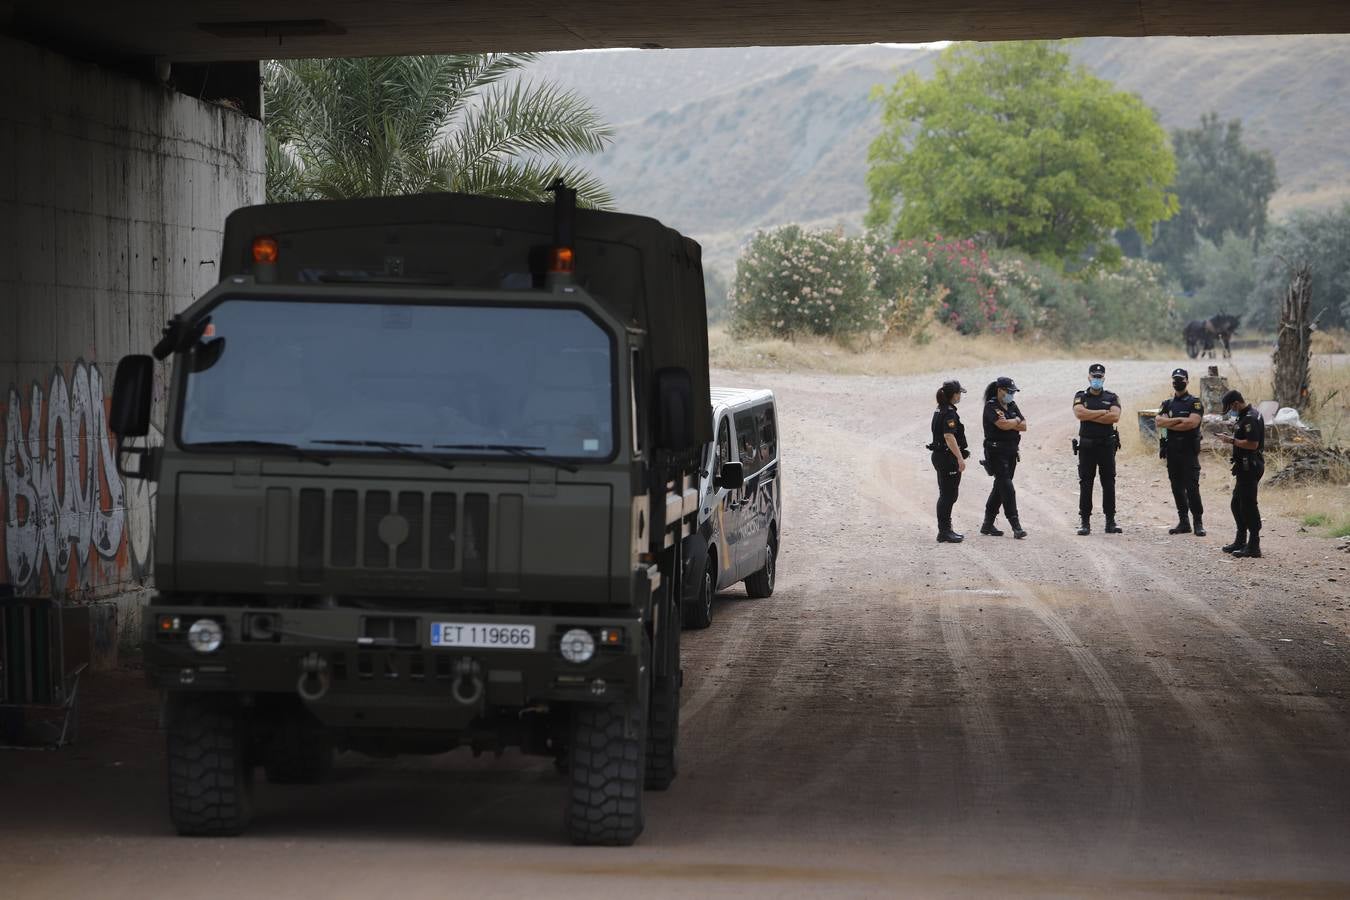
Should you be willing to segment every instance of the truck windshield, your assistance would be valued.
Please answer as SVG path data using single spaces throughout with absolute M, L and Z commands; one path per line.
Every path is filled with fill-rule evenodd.
M 179 437 L 184 446 L 266 441 L 317 450 L 387 454 L 381 443 L 443 455 L 514 455 L 498 448 L 524 447 L 539 458 L 602 459 L 613 455 L 614 392 L 610 335 L 581 310 L 550 307 L 398 304 L 230 299 L 215 307 L 199 344 L 186 358 L 188 373 Z

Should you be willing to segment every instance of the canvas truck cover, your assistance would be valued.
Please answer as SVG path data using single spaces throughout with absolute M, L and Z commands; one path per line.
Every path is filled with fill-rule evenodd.
M 278 284 L 370 281 L 481 290 L 521 290 L 539 284 L 539 257 L 553 242 L 554 205 L 448 193 L 409 196 L 260 205 L 236 210 L 226 221 L 220 279 L 253 273 L 252 241 L 257 237 L 273 237 L 279 246 L 274 278 Z M 706 305 L 699 244 L 649 217 L 582 209 L 575 212 L 575 281 L 618 319 L 647 333 L 648 373 L 671 366 L 689 370 L 695 407 L 694 440 L 700 446 L 711 441 Z

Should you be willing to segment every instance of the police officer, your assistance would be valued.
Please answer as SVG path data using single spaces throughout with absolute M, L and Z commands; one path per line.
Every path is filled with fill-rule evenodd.
M 936 508 L 938 527 L 937 541 L 941 543 L 959 543 L 965 538 L 953 530 L 951 513 L 958 496 L 961 477 L 966 465 L 965 461 L 969 456 L 964 424 L 960 420 L 956 407 L 965 392 L 958 380 L 951 380 L 942 384 L 936 395 L 937 406 L 931 422 L 932 442 L 928 446 L 937 476 L 939 495 Z
M 1073 411 L 1080 424 L 1077 446 L 1080 491 L 1079 506 L 1081 525 L 1077 534 L 1090 535 L 1090 518 L 1092 514 L 1094 481 L 1099 473 L 1102 487 L 1102 508 L 1106 520 L 1105 529 L 1107 533 L 1122 533 L 1115 520 L 1115 455 L 1119 447 L 1119 439 L 1115 426 L 1122 414 L 1118 396 L 1104 388 L 1105 366 L 1099 362 L 1089 366 L 1089 388 L 1076 392 L 1073 402 Z
M 1178 515 L 1178 524 L 1168 531 L 1174 535 L 1194 532 L 1197 536 L 1205 536 L 1202 518 L 1203 508 L 1199 486 L 1200 468 L 1200 430 L 1203 406 L 1201 400 L 1188 392 L 1188 372 L 1178 367 L 1172 373 L 1174 395 L 1163 401 L 1155 420 L 1158 429 L 1166 429 L 1161 454 L 1166 460 L 1169 479 Z M 1193 530 L 1190 518 L 1195 522 Z
M 1018 450 L 1022 433 L 1026 431 L 1027 423 L 1014 398 L 1018 389 L 1011 378 L 1004 376 L 989 384 L 985 391 L 985 406 L 983 416 L 984 444 L 987 470 L 994 479 L 994 484 L 986 504 L 981 534 L 1001 537 L 1003 532 L 995 527 L 994 521 L 1000 510 L 1004 512 L 1016 539 L 1026 538 L 1027 533 L 1020 525 L 1013 482 L 1019 455 Z
M 1221 548 L 1235 557 L 1258 558 L 1262 556 L 1259 537 L 1262 524 L 1258 503 L 1258 485 L 1264 473 L 1264 420 L 1258 409 L 1246 402 L 1239 390 L 1228 390 L 1220 400 L 1225 414 L 1236 419 L 1233 436 L 1220 435 L 1218 440 L 1232 446 L 1232 472 L 1235 477 L 1231 506 L 1237 529 L 1234 542 Z

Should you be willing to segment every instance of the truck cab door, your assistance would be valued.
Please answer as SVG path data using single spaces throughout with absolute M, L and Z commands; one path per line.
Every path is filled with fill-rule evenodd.
M 714 448 L 712 484 L 710 502 L 713 534 L 712 542 L 716 549 L 718 564 L 717 582 L 715 586 L 719 590 L 735 583 L 736 551 L 731 537 L 735 527 L 735 516 L 738 511 L 733 505 L 739 492 L 730 490 L 720 485 L 719 478 L 722 465 L 726 462 L 735 460 L 734 447 L 730 416 L 723 412 L 716 427 L 716 442 Z
M 760 490 L 762 462 L 759 451 L 759 441 L 753 410 L 737 411 L 733 417 L 733 444 L 737 460 L 742 463 L 745 477 L 743 487 L 737 492 L 733 503 L 736 568 L 735 581 L 740 581 L 763 566 L 762 550 L 766 537 L 761 534 L 758 498 Z

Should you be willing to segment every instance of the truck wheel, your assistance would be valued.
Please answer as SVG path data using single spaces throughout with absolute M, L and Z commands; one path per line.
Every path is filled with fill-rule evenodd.
M 581 845 L 628 846 L 634 842 L 644 829 L 643 796 L 645 750 L 645 732 L 641 701 L 635 699 L 602 705 L 577 705 L 572 712 L 572 730 L 570 744 L 569 795 L 565 811 L 565 824 L 572 842 Z
M 648 714 L 645 786 L 648 790 L 664 791 L 669 788 L 677 773 L 676 753 L 678 740 L 681 679 L 680 662 L 680 628 L 670 628 L 667 639 L 671 642 L 670 657 L 674 662 L 673 670 L 653 677 Z
M 203 836 L 237 835 L 246 828 L 251 818 L 251 770 L 244 759 L 247 748 L 242 720 L 237 712 L 218 704 L 195 698 L 182 701 L 170 710 L 167 731 L 167 754 L 171 818 L 180 835 Z
M 290 718 L 274 733 L 265 758 L 265 771 L 268 782 L 278 784 L 316 784 L 326 780 L 332 770 L 335 752 L 331 736 L 321 727 L 311 722 Z
M 683 627 L 697 630 L 706 629 L 711 625 L 713 614 L 713 602 L 716 592 L 716 581 L 717 575 L 715 558 L 710 554 L 697 592 L 692 603 L 681 609 Z
M 748 596 L 755 599 L 767 598 L 773 595 L 776 572 L 776 554 L 777 550 L 776 539 L 771 537 L 766 550 L 765 564 L 762 569 L 745 579 L 745 584 Z

